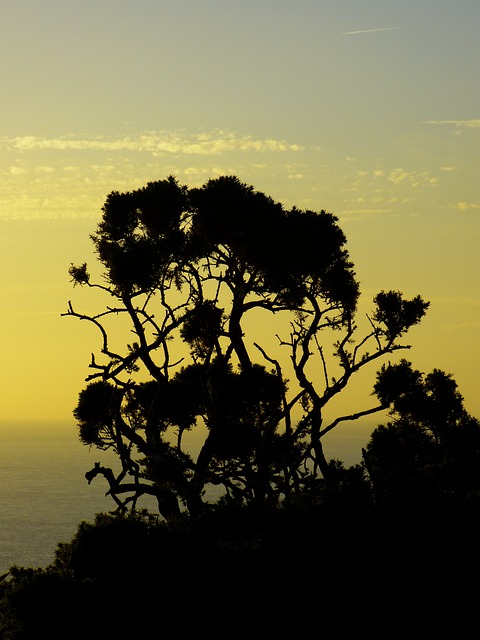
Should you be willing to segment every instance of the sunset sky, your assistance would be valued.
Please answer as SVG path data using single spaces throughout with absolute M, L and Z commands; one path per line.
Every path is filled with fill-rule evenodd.
M 89 297 L 69 284 L 69 263 L 94 262 L 89 235 L 95 228 L 105 196 L 113 190 L 130 190 L 172 174 L 191 186 L 201 185 L 210 177 L 231 173 L 288 206 L 330 211 L 339 217 L 367 304 L 380 289 L 396 289 L 411 297 L 418 293 L 432 302 L 426 320 L 408 336 L 413 348 L 406 356 L 423 372 L 437 367 L 454 375 L 469 411 L 480 418 L 479 374 L 480 348 L 480 161 L 479 0 L 81 0 L 3 0 L 0 6 L 0 89 L 0 300 L 1 382 L 0 425 L 14 421 L 68 422 L 99 339 L 89 326 L 61 316 L 69 299 L 86 302 Z

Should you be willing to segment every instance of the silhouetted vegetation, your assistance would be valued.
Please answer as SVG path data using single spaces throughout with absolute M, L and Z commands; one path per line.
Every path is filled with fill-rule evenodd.
M 0 585 L 0 637 L 11 640 L 44 638 L 80 639 L 141 638 L 175 630 L 181 638 L 203 634 L 216 638 L 274 634 L 287 635 L 309 629 L 313 619 L 323 628 L 338 629 L 349 635 L 365 627 L 375 637 L 383 637 L 394 626 L 396 630 L 423 629 L 433 632 L 452 623 L 457 631 L 476 614 L 476 581 L 480 567 L 477 545 L 480 526 L 477 510 L 447 506 L 442 509 L 363 508 L 303 505 L 258 510 L 253 507 L 218 506 L 196 517 L 186 514 L 167 522 L 151 514 L 99 515 L 94 523 L 82 523 L 72 541 L 58 545 L 55 561 L 45 569 L 12 568 L 10 577 Z
M 258 506 L 285 503 L 312 491 L 329 492 L 338 484 L 338 469 L 329 462 L 321 442 L 324 435 L 344 422 L 386 409 L 395 397 L 395 387 L 370 407 L 363 407 L 324 425 L 323 415 L 326 405 L 343 392 L 354 374 L 386 355 L 409 347 L 400 342 L 405 333 L 423 317 L 428 306 L 419 296 L 407 301 L 398 291 L 381 292 L 374 298 L 372 311 L 363 334 L 355 324 L 359 287 L 346 247 L 346 239 L 333 214 L 286 208 L 232 176 L 208 181 L 202 188 L 187 189 L 171 177 L 129 193 L 110 193 L 104 206 L 102 218 L 92 239 L 102 269 L 101 280 L 95 283 L 86 264 L 70 267 L 73 284 L 93 288 L 106 295 L 105 307 L 89 315 L 76 310 L 70 302 L 67 315 L 93 323 L 103 341 L 100 355 L 92 355 L 90 374 L 75 411 L 83 444 L 116 451 L 121 470 L 96 465 L 87 475 L 89 482 L 99 475 L 104 477 L 120 512 L 135 507 L 143 493 L 156 496 L 161 514 L 168 519 L 177 517 L 184 508 L 194 516 L 205 508 L 204 491 L 209 484 L 222 489 L 226 503 Z M 196 458 L 183 442 L 190 430 L 200 439 L 203 426 L 205 437 Z M 395 378 L 395 364 L 381 370 L 386 385 Z M 118 345 L 116 325 L 122 325 L 126 344 Z
M 403 385 L 394 401 L 391 413 L 393 420 L 376 428 L 364 453 L 364 459 L 373 487 L 376 504 L 416 504 L 473 503 L 480 506 L 480 422 L 465 411 L 462 397 L 452 376 L 436 369 L 427 375 L 413 369 L 409 362 L 403 361 L 399 365 L 403 370 Z M 377 392 L 382 398 L 383 390 L 377 386 Z
M 93 242 L 103 271 L 95 283 L 86 264 L 70 268 L 74 284 L 96 289 L 107 296 L 106 306 L 95 313 L 79 313 L 70 302 L 67 315 L 91 322 L 99 331 L 103 347 L 89 362 L 92 370 L 75 409 L 81 443 L 117 453 L 119 470 L 97 464 L 85 474 L 89 482 L 102 475 L 116 504 L 116 512 L 98 515 L 94 523 L 82 522 L 72 540 L 58 544 L 54 563 L 43 569 L 12 568 L 0 583 L 0 631 L 2 638 L 130 638 L 171 633 L 217 637 L 299 634 L 338 628 L 340 636 L 361 631 L 384 637 L 406 625 L 408 633 L 436 629 L 431 610 L 453 611 L 453 605 L 470 606 L 471 584 L 479 572 L 480 422 L 467 413 L 453 377 L 436 369 L 425 376 L 404 359 L 382 364 L 374 376 L 373 405 L 324 423 L 324 407 L 344 390 L 356 372 L 399 350 L 410 348 L 399 340 L 424 317 L 428 304 L 418 296 L 406 301 L 396 290 L 377 294 L 363 334 L 355 324 L 359 288 L 336 217 L 324 212 L 289 210 L 235 178 L 224 177 L 192 190 L 170 178 L 133 192 L 108 196 Z M 341 460 L 328 459 L 322 445 L 322 437 L 345 422 L 389 409 L 390 422 L 375 428 L 358 464 L 347 468 Z M 158 500 L 159 514 L 138 509 L 138 500 L 147 493 Z M 197 455 L 189 450 L 186 437 L 191 430 L 204 437 Z M 209 502 L 204 495 L 209 484 L 222 488 L 221 498 Z M 120 348 L 116 324 L 132 340 Z

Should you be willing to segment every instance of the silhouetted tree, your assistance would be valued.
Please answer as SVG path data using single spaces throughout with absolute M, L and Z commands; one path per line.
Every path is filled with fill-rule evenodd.
M 338 471 L 326 460 L 321 438 L 342 422 L 383 410 L 396 396 L 381 396 L 374 406 L 339 417 L 327 425 L 323 419 L 324 406 L 341 393 L 356 372 L 387 354 L 410 347 L 399 342 L 408 329 L 420 321 L 429 305 L 418 296 L 406 301 L 396 290 L 377 294 L 366 334 L 360 335 L 355 321 L 359 288 L 337 217 L 329 213 L 288 209 L 230 176 L 208 181 L 203 187 L 188 189 L 172 177 L 128 193 L 113 192 L 106 199 L 101 220 L 92 238 L 104 279 L 94 283 L 86 264 L 70 266 L 73 284 L 96 289 L 107 295 L 106 305 L 96 313 L 81 313 L 70 301 L 66 315 L 88 321 L 98 329 L 102 342 L 99 356 L 92 354 L 90 374 L 74 411 L 83 444 L 114 450 L 121 464 L 120 472 L 97 464 L 87 475 L 89 481 L 102 474 L 109 483 L 109 492 L 121 511 L 135 506 L 141 494 L 156 495 L 161 514 L 168 519 L 179 514 L 183 502 L 192 514 L 202 511 L 204 490 L 209 482 L 224 489 L 224 500 L 242 504 L 273 504 L 338 479 Z M 184 445 L 185 433 L 192 430 L 206 434 L 197 457 Z M 129 324 L 131 343 L 114 347 L 112 320 L 124 327 Z
M 480 499 L 480 422 L 465 411 L 462 397 L 452 376 L 437 369 L 426 375 L 412 368 L 409 362 L 402 360 L 394 370 L 380 372 L 375 389 L 378 397 L 384 401 L 392 400 L 391 421 L 378 427 L 373 433 L 364 453 L 364 459 L 375 490 L 376 500 L 379 504 L 420 503 L 456 503 Z M 395 399 L 388 396 L 395 385 Z M 387 380 L 393 372 L 395 379 Z

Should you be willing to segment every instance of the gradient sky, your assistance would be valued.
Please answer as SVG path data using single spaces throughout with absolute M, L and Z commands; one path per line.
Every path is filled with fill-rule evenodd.
M 192 187 L 220 174 L 232 173 L 286 205 L 328 210 L 339 217 L 367 304 L 379 289 L 399 289 L 409 296 L 419 293 L 432 304 L 424 323 L 409 334 L 414 348 L 405 355 L 423 372 L 437 367 L 455 375 L 468 410 L 480 418 L 478 386 L 480 287 L 478 252 L 480 237 L 480 83 L 478 78 L 480 7 L 479 0 L 134 0 L 3 0 L 0 6 L 0 84 L 0 305 L 1 379 L 0 421 L 68 421 L 87 373 L 90 353 L 98 347 L 97 337 L 89 326 L 61 316 L 69 300 L 89 300 L 78 289 L 72 290 L 67 272 L 70 262 L 94 261 L 88 235 L 95 229 L 105 197 L 111 190 L 129 190 L 172 174 Z

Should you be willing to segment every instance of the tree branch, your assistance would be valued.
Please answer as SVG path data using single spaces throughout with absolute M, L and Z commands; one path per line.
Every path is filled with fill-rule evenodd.
M 353 414 L 342 416 L 337 418 L 330 424 L 320 431 L 320 437 L 322 437 L 326 434 L 331 431 L 340 423 L 346 421 L 353 421 L 365 416 L 373 414 L 387 409 L 389 405 L 379 405 L 370 409 L 358 412 Z

